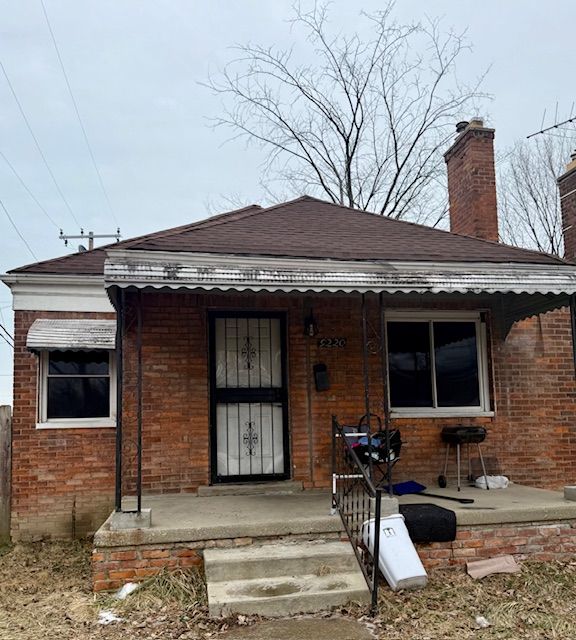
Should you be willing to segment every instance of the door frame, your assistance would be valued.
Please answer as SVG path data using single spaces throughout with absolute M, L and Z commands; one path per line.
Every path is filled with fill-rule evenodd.
M 290 461 L 290 439 L 288 403 L 289 392 L 287 365 L 287 313 L 280 311 L 265 311 L 240 309 L 236 310 L 208 310 L 208 328 L 209 360 L 208 364 L 210 421 L 209 429 L 210 433 L 210 484 L 271 482 L 289 479 L 291 466 Z M 261 474 L 234 476 L 218 476 L 217 469 L 216 387 L 215 364 L 215 354 L 216 348 L 215 339 L 215 321 L 220 318 L 265 318 L 278 319 L 280 323 L 281 366 L 282 384 L 280 392 L 282 408 L 284 469 L 282 473 L 272 474 Z

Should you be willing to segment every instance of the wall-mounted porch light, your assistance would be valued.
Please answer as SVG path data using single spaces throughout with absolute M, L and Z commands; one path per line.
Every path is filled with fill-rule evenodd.
M 305 317 L 304 322 L 304 333 L 306 336 L 313 337 L 318 334 L 318 326 L 316 321 L 311 311 L 310 314 Z

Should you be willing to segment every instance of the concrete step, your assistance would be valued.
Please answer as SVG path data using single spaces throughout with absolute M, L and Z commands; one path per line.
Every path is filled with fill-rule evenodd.
M 350 543 L 337 541 L 311 540 L 303 542 L 254 545 L 230 549 L 205 549 L 204 562 L 210 615 L 217 616 L 233 613 L 256 614 L 275 617 L 314 612 L 345 604 L 349 601 L 368 602 L 369 592 Z
M 198 487 L 198 497 L 226 496 L 243 495 L 285 495 L 297 493 L 303 491 L 303 486 L 301 481 L 282 481 L 280 482 L 270 482 L 237 484 L 221 484 L 209 486 L 202 486 Z
M 353 572 L 313 575 L 290 576 L 244 580 L 233 580 L 225 582 L 208 582 L 209 614 L 214 617 L 232 614 L 261 615 L 272 617 L 283 617 L 301 613 L 310 613 L 343 605 L 351 601 L 369 603 L 370 595 L 360 569 Z
M 320 574 L 325 571 L 333 573 L 358 571 L 357 561 L 350 543 L 335 541 L 325 541 L 320 539 L 302 543 L 254 545 L 230 549 L 209 549 L 204 551 L 204 564 L 207 581 L 216 582 L 231 580 L 247 580 L 261 578 L 272 578 L 280 576 L 310 574 Z

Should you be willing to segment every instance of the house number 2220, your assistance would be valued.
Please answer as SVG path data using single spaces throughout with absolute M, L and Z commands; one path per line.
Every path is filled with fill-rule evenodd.
M 318 341 L 318 346 L 321 348 L 345 348 L 347 340 L 343 337 L 327 337 L 325 338 L 320 338 Z

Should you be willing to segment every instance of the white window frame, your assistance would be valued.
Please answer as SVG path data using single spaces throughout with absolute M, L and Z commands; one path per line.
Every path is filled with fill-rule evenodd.
M 476 406 L 448 407 L 391 407 L 389 363 L 387 366 L 388 388 L 388 400 L 392 417 L 435 417 L 439 418 L 458 417 L 489 417 L 494 415 L 490 402 L 488 355 L 488 349 L 486 323 L 482 321 L 481 311 L 426 311 L 418 310 L 410 311 L 404 310 L 402 311 L 389 311 L 385 312 L 386 329 L 388 322 L 428 322 L 430 330 L 430 345 L 433 345 L 432 335 L 433 329 L 433 322 L 457 322 L 461 321 L 474 322 L 476 326 L 478 374 L 480 404 Z M 434 404 L 437 400 L 436 381 L 434 351 L 431 347 L 432 392 Z
M 47 398 L 49 355 L 52 351 L 43 351 L 39 353 L 38 370 L 38 415 L 36 429 L 66 429 L 89 428 L 116 428 L 116 387 L 117 381 L 114 351 L 108 351 L 109 359 L 110 399 L 110 414 L 108 417 L 88 418 L 67 418 L 47 419 Z

